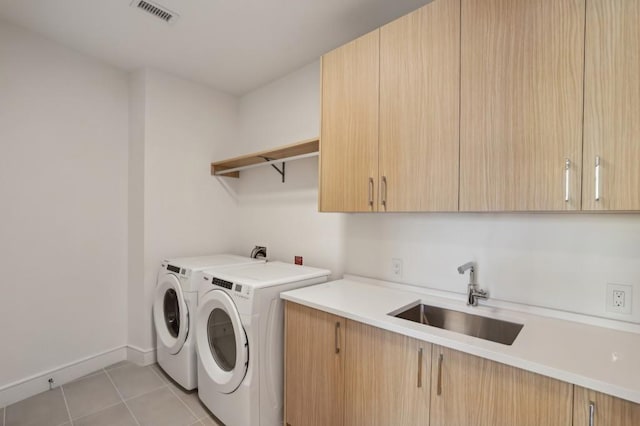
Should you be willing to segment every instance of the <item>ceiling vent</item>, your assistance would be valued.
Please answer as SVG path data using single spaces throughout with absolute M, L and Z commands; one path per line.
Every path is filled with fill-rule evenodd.
M 173 23 L 178 19 L 179 15 L 156 3 L 144 0 L 133 0 L 131 6 L 136 8 L 168 23 Z

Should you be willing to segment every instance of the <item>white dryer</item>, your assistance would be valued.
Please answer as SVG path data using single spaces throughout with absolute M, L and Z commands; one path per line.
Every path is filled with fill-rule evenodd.
M 217 255 L 167 260 L 163 262 L 158 275 L 153 305 L 153 314 L 156 337 L 157 360 L 162 369 L 185 389 L 189 390 L 197 388 L 197 368 L 194 330 L 196 309 L 198 299 L 197 286 L 200 280 L 202 270 L 216 266 L 261 263 L 265 261 L 232 255 L 220 254 Z
M 204 271 L 199 290 L 199 303 L 196 321 L 196 343 L 198 354 L 198 393 L 201 400 L 215 416 L 228 426 L 281 426 L 283 421 L 283 373 L 284 309 L 279 294 L 284 291 L 325 282 L 331 271 L 279 262 L 214 269 Z

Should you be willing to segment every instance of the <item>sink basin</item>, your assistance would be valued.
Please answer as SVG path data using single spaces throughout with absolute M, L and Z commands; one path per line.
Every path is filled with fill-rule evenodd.
M 485 317 L 448 309 L 422 304 L 418 304 L 411 307 L 390 313 L 389 315 L 415 322 L 491 341 L 507 345 L 512 345 L 524 325 Z

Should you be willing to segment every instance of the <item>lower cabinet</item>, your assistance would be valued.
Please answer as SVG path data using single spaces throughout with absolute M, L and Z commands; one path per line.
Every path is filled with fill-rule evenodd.
M 574 425 L 581 426 L 636 426 L 640 425 L 640 404 L 633 403 L 591 390 L 575 386 L 574 395 Z
M 430 390 L 429 382 L 431 359 L 431 344 L 402 335 L 353 321 L 347 320 L 345 363 L 345 402 L 344 425 L 353 426 L 426 425 L 429 420 Z
M 344 340 L 345 322 L 344 318 L 289 302 L 285 304 L 285 415 L 285 424 L 289 426 L 343 426 L 344 408 Z
M 432 372 L 431 426 L 572 426 L 572 404 L 573 386 L 567 383 L 447 348 L 434 346 Z
M 640 426 L 640 405 L 636 404 L 513 367 L 394 333 L 290 302 L 285 302 L 285 426 L 516 426 Z

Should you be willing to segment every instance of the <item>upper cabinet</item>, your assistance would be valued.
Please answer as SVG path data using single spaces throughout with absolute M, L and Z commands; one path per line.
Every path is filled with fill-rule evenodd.
M 460 12 L 460 0 L 438 0 L 380 28 L 380 94 L 379 187 L 380 194 L 379 211 L 458 211 L 459 143 Z
M 640 210 L 640 168 L 637 163 L 640 158 L 640 24 L 640 2 L 632 0 L 589 0 L 587 4 L 586 19 L 584 153 L 583 210 Z
M 322 117 L 320 151 L 320 211 L 365 212 L 446 211 L 640 211 L 640 199 L 640 113 L 640 0 L 436 0 L 322 57 Z
M 584 28 L 585 0 L 462 0 L 460 162 L 460 211 L 546 211 L 579 210 L 581 206 L 581 190 Z
M 327 54 L 322 57 L 322 108 L 320 178 L 320 210 L 351 212 L 384 211 L 458 211 L 459 83 L 460 0 L 437 0 L 408 15 Z
M 374 211 L 377 204 L 376 186 L 378 171 L 378 108 L 379 68 L 379 29 L 349 43 L 323 56 L 321 73 L 322 83 L 321 131 L 320 154 L 320 193 L 319 205 L 320 211 L 364 212 Z

